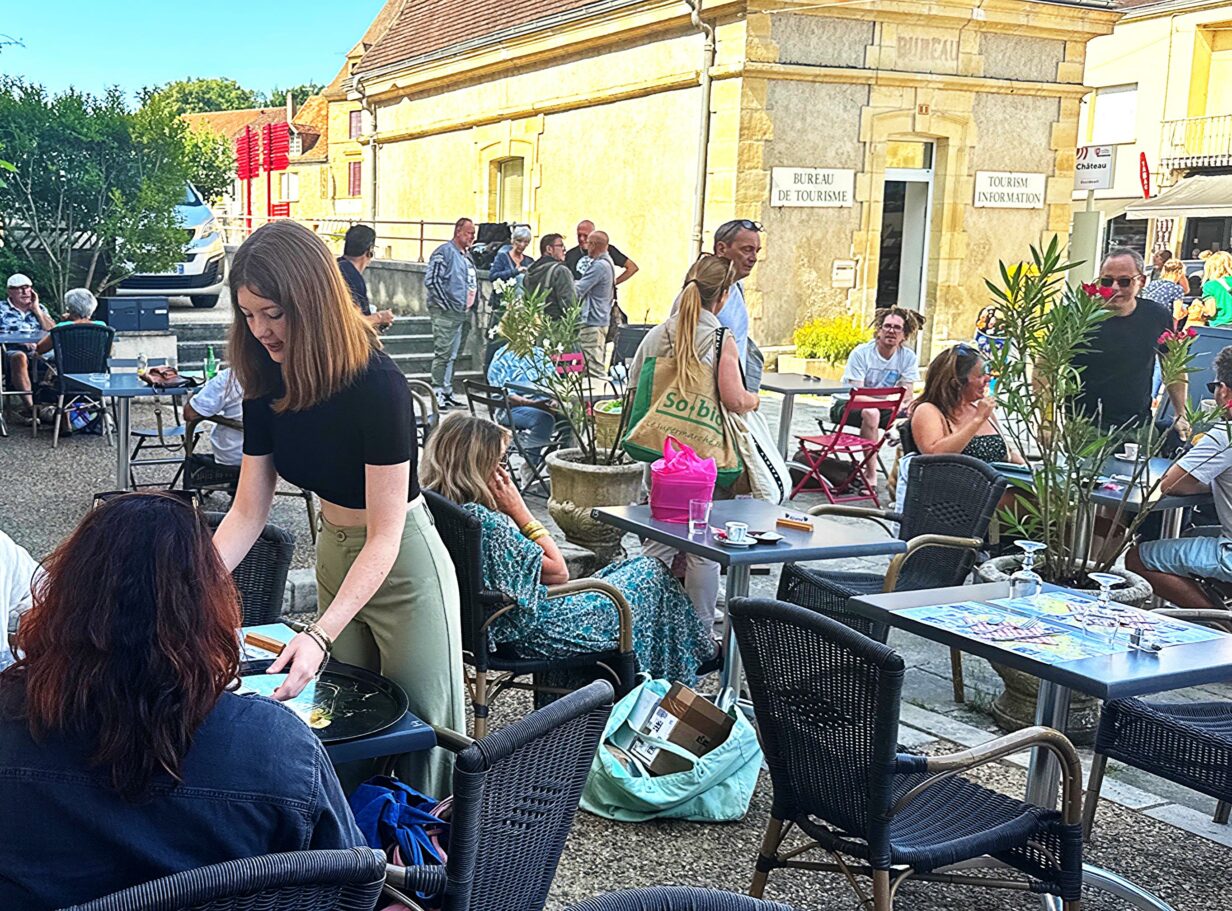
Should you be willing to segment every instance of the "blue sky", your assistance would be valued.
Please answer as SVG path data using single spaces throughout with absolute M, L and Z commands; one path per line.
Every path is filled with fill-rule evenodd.
M 60 2 L 0 2 L 0 34 L 20 40 L 24 46 L 0 47 L 0 72 L 60 91 L 72 85 L 95 94 L 115 84 L 131 94 L 143 86 L 196 76 L 227 76 L 264 93 L 277 85 L 288 86 L 310 81 L 327 83 L 341 66 L 344 53 L 356 43 L 384 3 L 380 0 L 296 0 L 290 3 L 269 0 L 210 0 L 204 3 L 185 3 L 174 0 L 64 0 Z

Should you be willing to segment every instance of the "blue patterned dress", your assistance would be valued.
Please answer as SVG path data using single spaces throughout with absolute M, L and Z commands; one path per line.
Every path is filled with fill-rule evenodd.
M 548 599 L 547 588 L 540 582 L 543 550 L 520 533 L 509 517 L 471 502 L 463 507 L 482 522 L 481 545 L 485 586 L 514 598 L 519 606 L 495 620 L 490 628 L 495 642 L 509 644 L 526 657 L 552 658 L 613 649 L 618 642 L 618 616 L 610 600 L 601 594 L 586 592 Z M 691 685 L 696 681 L 698 665 L 714 656 L 715 644 L 694 611 L 689 599 L 663 562 L 650 557 L 636 557 L 601 569 L 596 576 L 619 589 L 631 607 L 633 618 L 633 645 L 641 672 Z

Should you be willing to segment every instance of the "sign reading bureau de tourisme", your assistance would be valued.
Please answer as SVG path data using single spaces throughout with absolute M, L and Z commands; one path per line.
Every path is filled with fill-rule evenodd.
M 771 205 L 778 207 L 853 207 L 855 170 L 845 169 L 798 168 L 774 167 L 771 176 Z

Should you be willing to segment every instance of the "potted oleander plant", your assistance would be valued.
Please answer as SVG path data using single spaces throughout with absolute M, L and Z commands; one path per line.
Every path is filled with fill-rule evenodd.
M 1094 572 L 1119 574 L 1125 582 L 1112 590 L 1112 597 L 1122 603 L 1143 604 L 1152 592 L 1145 580 L 1123 568 L 1120 561 L 1150 511 L 1150 506 L 1135 514 L 1124 507 L 1134 487 L 1141 487 L 1148 501 L 1162 479 L 1147 474 L 1148 459 L 1160 454 L 1167 435 L 1156 426 L 1163 407 L 1162 397 L 1152 420 L 1140 428 L 1104 428 L 1074 407 L 1074 398 L 1082 386 L 1081 368 L 1075 365 L 1076 356 L 1087 349 L 1097 325 L 1112 314 L 1103 306 L 1109 290 L 1093 285 L 1067 285 L 1066 274 L 1075 264 L 1063 261 L 1061 240 L 1055 236 L 1046 249 L 1031 248 L 1031 262 L 1011 266 L 1001 263 L 999 281 L 986 283 L 998 312 L 999 340 L 986 351 L 1006 435 L 1032 466 L 1032 481 L 1010 478 L 1022 494 L 998 514 L 1002 540 L 1028 539 L 1046 545 L 1035 567 L 1045 581 L 1078 589 L 1096 589 L 1087 574 Z M 998 722 L 1011 729 L 1033 724 L 1036 679 L 1020 672 L 993 665 L 1007 686 L 991 707 Z M 1110 488 L 1105 466 L 1125 442 L 1136 442 L 1142 455 L 1123 482 L 1118 506 L 1104 507 L 1098 517 L 1103 534 L 1096 534 L 1097 510 L 1091 497 L 1098 487 Z M 1191 368 L 1191 333 L 1165 333 L 1161 369 L 1165 386 L 1185 379 Z M 994 558 L 976 569 L 980 579 L 1001 582 L 1022 565 L 1021 553 Z M 1097 722 L 1098 708 L 1093 699 L 1080 704 L 1076 696 L 1071 733 L 1089 736 Z M 1202 415 L 1189 414 L 1191 424 L 1198 427 Z
M 628 412 L 627 403 L 606 404 L 597 414 L 594 399 L 610 389 L 607 383 L 591 378 L 583 368 L 579 333 L 581 305 L 576 303 L 554 319 L 545 314 L 546 291 L 523 292 L 510 286 L 499 289 L 503 310 L 499 331 L 515 355 L 543 360 L 540 386 L 551 399 L 562 424 L 567 425 L 572 445 L 549 454 L 546 459 L 551 482 L 549 513 L 570 542 L 595 552 L 601 566 L 624 557 L 621 531 L 592 519 L 591 512 L 596 507 L 628 505 L 637 502 L 641 494 L 643 465 L 630 460 L 619 446 Z

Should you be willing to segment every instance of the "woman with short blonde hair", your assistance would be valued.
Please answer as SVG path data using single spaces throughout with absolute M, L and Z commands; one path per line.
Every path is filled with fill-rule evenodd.
M 561 658 L 616 649 L 619 635 L 619 617 L 610 599 L 592 591 L 552 597 L 544 586 L 568 582 L 570 571 L 550 532 L 532 515 L 503 463 L 510 443 L 510 432 L 487 419 L 455 412 L 446 417 L 432 434 L 426 448 L 422 476 L 424 485 L 459 505 L 479 521 L 482 569 L 485 587 L 509 597 L 517 606 L 494 618 L 489 628 L 494 641 L 528 658 Z M 633 615 L 633 646 L 640 669 L 654 677 L 694 684 L 700 666 L 716 654 L 709 621 L 700 622 L 690 601 L 663 561 L 644 555 L 604 566 L 595 576 L 620 589 Z M 570 687 L 576 680 L 558 681 Z
M 318 617 L 285 648 L 270 670 L 289 672 L 274 697 L 284 699 L 296 696 L 330 656 L 385 674 L 406 690 L 412 712 L 428 723 L 461 731 L 465 725 L 458 584 L 453 566 L 419 491 L 412 405 L 405 378 L 353 303 L 337 265 L 322 241 L 306 228 L 288 220 L 263 225 L 240 246 L 229 274 L 234 315 L 229 351 L 232 368 L 244 391 L 244 454 L 235 502 L 214 538 L 229 570 L 243 559 L 267 521 L 278 476 L 319 496 L 321 503 L 316 561 Z M 406 757 L 399 769 L 403 777 L 422 790 L 442 798 L 450 791 L 451 767 L 444 750 Z
M 1220 326 L 1232 323 L 1232 253 L 1220 251 L 1211 254 L 1206 260 L 1203 273 L 1202 296 L 1209 306 L 1214 305 L 1214 314 L 1209 324 L 1213 326 Z

